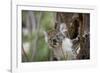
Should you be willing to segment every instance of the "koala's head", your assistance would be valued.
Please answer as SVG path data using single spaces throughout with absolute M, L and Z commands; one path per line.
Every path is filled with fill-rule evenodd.
M 60 23 L 62 24 L 55 24 L 55 26 L 54 30 L 46 31 L 44 31 L 44 35 L 46 43 L 47 43 L 51 46 L 55 48 L 59 47 L 62 43 L 62 40 L 66 37 L 65 33 L 67 30 L 66 24 L 64 23 Z

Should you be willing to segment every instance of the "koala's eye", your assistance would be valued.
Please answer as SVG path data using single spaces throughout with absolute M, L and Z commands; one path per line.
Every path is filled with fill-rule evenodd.
M 58 40 L 54 39 L 52 40 L 54 45 L 56 45 L 57 41 Z

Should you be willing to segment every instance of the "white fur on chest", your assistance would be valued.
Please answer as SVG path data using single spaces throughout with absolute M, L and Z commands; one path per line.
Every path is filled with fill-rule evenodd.
M 72 51 L 72 43 L 70 39 L 66 38 L 62 41 L 62 48 L 64 51 L 68 51 L 68 52 Z

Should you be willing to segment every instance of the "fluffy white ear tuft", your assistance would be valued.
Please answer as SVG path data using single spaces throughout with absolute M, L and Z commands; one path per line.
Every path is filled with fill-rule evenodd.
M 44 36 L 46 44 L 47 42 L 48 44 L 48 35 L 46 31 L 43 31 Z
M 65 23 L 61 23 L 60 26 L 60 30 L 59 28 L 60 32 L 65 33 L 63 32 L 67 31 L 67 27 Z

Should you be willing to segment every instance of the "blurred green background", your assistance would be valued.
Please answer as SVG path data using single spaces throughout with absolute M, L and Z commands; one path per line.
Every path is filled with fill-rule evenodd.
M 43 33 L 43 31 L 48 31 L 53 29 L 54 28 L 55 18 L 56 12 L 39 11 L 30 11 L 22 10 L 22 62 L 30 62 L 45 61 L 50 61 L 51 56 L 52 52 L 48 47 L 47 43 L 45 41 L 45 37 Z

